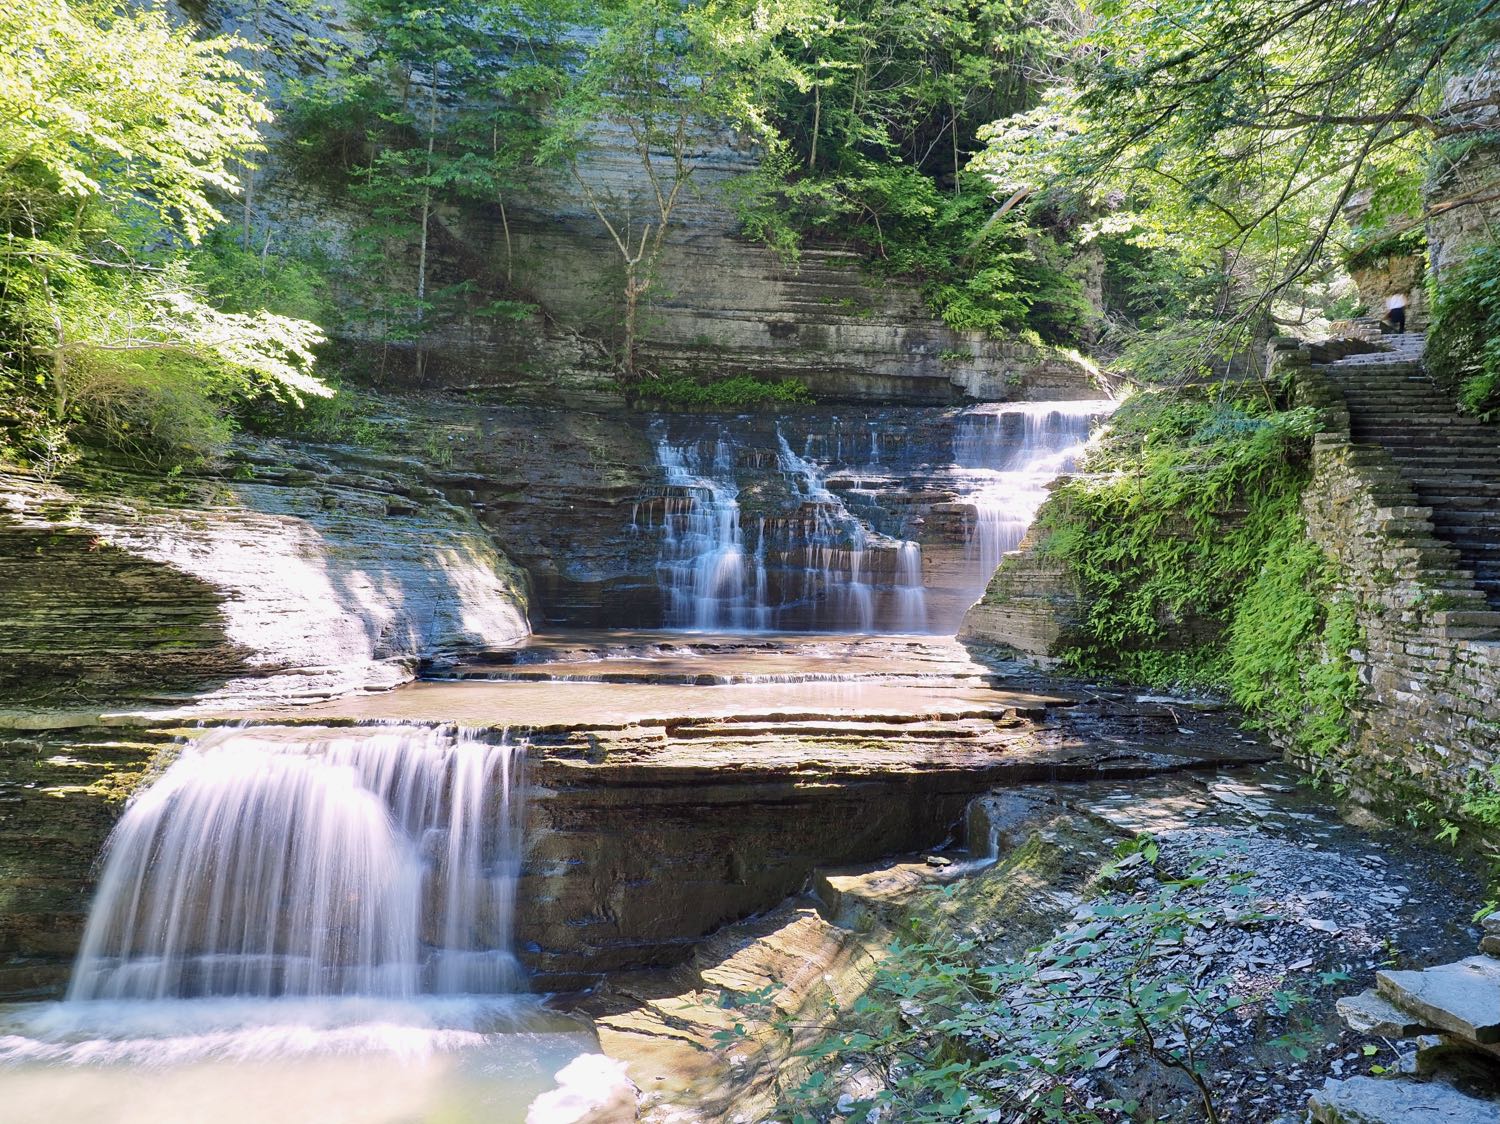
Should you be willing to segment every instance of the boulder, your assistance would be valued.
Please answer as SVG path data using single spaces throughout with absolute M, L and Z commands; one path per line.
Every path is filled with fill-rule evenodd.
M 1500 962 L 1488 956 L 1474 956 L 1463 960 L 1418 971 L 1377 972 L 1377 990 L 1384 996 L 1403 1009 L 1421 1017 L 1433 1026 L 1481 1044 L 1500 1044 Z

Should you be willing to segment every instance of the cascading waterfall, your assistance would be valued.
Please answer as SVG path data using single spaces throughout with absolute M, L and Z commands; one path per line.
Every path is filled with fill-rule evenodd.
M 399 999 L 419 995 L 497 994 L 517 990 L 522 974 L 512 950 L 515 897 L 523 844 L 524 749 L 447 730 L 394 727 L 334 732 L 277 728 L 213 731 L 186 748 L 155 783 L 133 800 L 107 844 L 101 879 L 68 995 L 69 1000 L 364 995 Z
M 663 547 L 660 565 L 667 599 L 665 624 L 672 628 L 745 630 L 769 628 L 771 619 L 765 600 L 764 529 L 759 533 L 755 552 L 747 566 L 738 499 L 739 489 L 734 475 L 733 448 L 724 436 L 720 434 L 706 463 L 698 445 L 677 446 L 660 437 L 656 452 L 668 486 L 683 491 L 686 499 L 668 505 L 662 521 Z
M 828 489 L 817 464 L 794 452 L 778 427 L 778 468 L 800 502 L 804 513 L 798 533 L 808 557 L 802 573 L 801 601 L 823 608 L 837 626 L 867 633 L 874 628 L 874 594 L 865 572 L 868 537 L 864 527 Z
M 1087 443 L 1094 420 L 1111 412 L 1114 404 L 1103 400 L 1000 405 L 976 408 L 963 414 L 954 441 L 954 458 L 959 486 L 975 512 L 968 529 L 967 553 L 975 571 L 976 595 L 982 592 L 1004 555 L 1018 546 L 1047 495 L 1047 485 L 1060 474 L 1071 471 Z
M 819 464 L 794 451 L 779 428 L 775 431 L 775 465 L 787 489 L 790 514 L 755 517 L 748 542 L 735 472 L 735 444 L 723 429 L 712 439 L 675 443 L 664 433 L 657 436 L 656 455 L 670 493 L 661 501 L 659 574 L 665 599 L 664 624 L 669 628 L 734 631 L 763 631 L 780 628 L 869 632 L 881 626 L 902 631 L 925 631 L 927 622 L 920 545 L 874 535 L 827 486 Z M 631 525 L 640 531 L 658 529 L 650 517 L 642 528 L 639 507 Z M 870 448 L 877 451 L 877 431 L 871 427 Z M 880 580 L 875 573 L 877 561 L 887 578 Z

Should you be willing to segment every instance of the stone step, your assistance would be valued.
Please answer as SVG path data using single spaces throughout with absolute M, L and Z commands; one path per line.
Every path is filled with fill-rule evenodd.
M 1376 984 L 1378 992 L 1397 1006 L 1434 1026 L 1480 1044 L 1500 1044 L 1500 961 L 1487 956 L 1473 956 L 1457 962 L 1415 971 L 1377 971 Z
M 1388 447 L 1430 449 L 1441 452 L 1473 455 L 1478 463 L 1500 463 L 1500 448 L 1486 436 L 1456 434 L 1446 427 L 1436 428 L 1430 431 L 1408 429 L 1394 430 L 1378 430 L 1356 424 L 1350 432 L 1355 441 L 1363 443 L 1377 442 Z

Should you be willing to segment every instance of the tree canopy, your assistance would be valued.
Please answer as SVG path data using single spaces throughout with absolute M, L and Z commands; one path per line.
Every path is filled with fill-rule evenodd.
M 0 197 L 0 287 L 7 379 L 29 376 L 50 389 L 51 412 L 58 424 L 81 419 L 129 442 L 162 437 L 168 456 L 196 452 L 219 413 L 212 401 L 259 393 L 297 397 L 328 393 L 311 371 L 320 331 L 313 323 L 267 314 L 223 313 L 207 304 L 191 283 L 183 258 L 222 217 L 216 202 L 238 186 L 231 169 L 257 151 L 268 110 L 257 95 L 258 77 L 231 55 L 247 45 L 232 37 L 200 38 L 155 7 L 137 8 L 101 0 L 0 8 L 0 13 Z M 176 426 L 172 410 L 186 400 L 193 424 Z M 162 365 L 167 354 L 186 361 Z

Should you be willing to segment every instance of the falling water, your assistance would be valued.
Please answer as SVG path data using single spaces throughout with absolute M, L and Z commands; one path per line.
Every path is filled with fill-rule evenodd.
M 869 632 L 881 627 L 904 631 L 925 631 L 927 621 L 920 546 L 871 532 L 828 487 L 821 467 L 809 456 L 796 453 L 778 427 L 774 435 L 774 463 L 785 493 L 780 509 L 747 521 L 741 509 L 734 443 L 724 429 L 711 438 L 677 443 L 659 432 L 655 449 L 667 489 L 658 509 L 638 504 L 631 523 L 637 531 L 660 531 L 659 573 L 666 628 L 755 632 L 778 628 Z M 876 449 L 877 431 L 870 429 L 870 448 Z
M 1113 409 L 1113 402 L 1079 401 L 1005 405 L 971 410 L 962 417 L 954 442 L 954 461 L 965 500 L 975 511 L 968 529 L 967 551 L 973 569 L 977 595 L 989 581 L 1004 554 L 1016 548 L 1047 495 L 1047 487 L 1059 474 L 1071 471 L 1088 440 L 1093 421 Z
M 442 730 L 395 727 L 344 732 L 267 728 L 213 732 L 197 741 L 131 803 L 107 844 L 103 872 L 68 995 L 69 1000 L 360 995 L 393 998 L 421 995 L 493 994 L 517 990 L 522 974 L 511 949 L 516 891 L 522 848 L 524 750 Z
M 745 630 L 769 628 L 769 610 L 765 603 L 764 531 L 758 535 L 756 552 L 747 566 L 738 499 L 739 489 L 734 475 L 733 448 L 722 434 L 713 444 L 712 457 L 704 458 L 700 444 L 672 445 L 664 436 L 657 441 L 657 456 L 669 486 L 683 492 L 684 498 L 669 502 L 662 522 L 663 546 L 660 568 L 667 597 L 666 626 L 674 628 Z
M 802 572 L 801 601 L 825 608 L 831 626 L 865 632 L 872 631 L 875 621 L 874 592 L 866 571 L 868 536 L 864 526 L 827 487 L 820 469 L 813 461 L 794 452 L 778 427 L 778 468 L 801 503 L 798 536 L 806 557 Z

